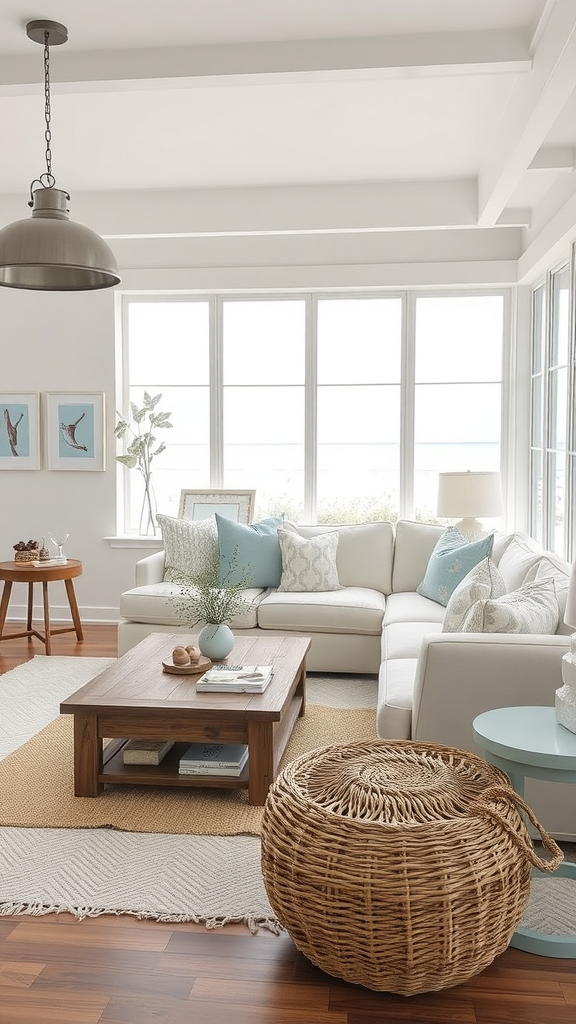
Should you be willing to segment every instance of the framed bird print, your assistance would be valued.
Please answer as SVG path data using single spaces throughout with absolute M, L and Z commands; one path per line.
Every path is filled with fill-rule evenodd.
M 91 471 L 103 471 L 105 467 L 105 410 L 103 393 L 81 393 L 51 392 L 46 395 L 46 418 L 47 462 L 48 468 L 54 470 Z
M 0 396 L 0 470 L 38 470 L 40 466 L 39 397 L 38 393 L 2 392 Z

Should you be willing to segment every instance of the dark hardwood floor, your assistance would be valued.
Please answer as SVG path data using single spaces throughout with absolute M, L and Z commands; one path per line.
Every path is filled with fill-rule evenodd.
M 43 917 L 0 916 L 0 1024 L 254 1024 L 402 1024 L 576 1024 L 576 961 L 541 957 L 509 949 L 468 983 L 441 992 L 409 997 L 374 992 L 333 979 L 311 965 L 285 934 L 277 936 L 265 931 L 253 936 L 240 924 L 210 931 L 199 925 L 139 921 L 128 916 L 108 916 L 80 921 L 69 915 L 50 914 Z M 54 638 L 53 655 L 109 657 L 116 655 L 116 631 L 114 626 L 85 626 L 85 641 L 79 644 L 72 633 Z M 0 642 L 0 674 L 38 654 L 45 653 L 40 641 L 13 640 Z

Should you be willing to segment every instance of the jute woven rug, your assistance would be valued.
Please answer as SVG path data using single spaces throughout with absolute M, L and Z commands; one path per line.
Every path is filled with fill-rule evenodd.
M 259 834 L 263 809 L 248 804 L 246 790 L 191 789 L 139 786 L 107 786 L 101 795 L 95 798 L 73 796 L 73 716 L 64 715 L 58 717 L 30 740 L 0 762 L 0 825 L 12 827 L 57 828 L 114 828 L 134 832 L 173 834 L 218 835 Z M 374 710 L 331 708 L 308 705 L 304 717 L 298 720 L 280 766 L 308 751 L 322 746 L 376 738 Z

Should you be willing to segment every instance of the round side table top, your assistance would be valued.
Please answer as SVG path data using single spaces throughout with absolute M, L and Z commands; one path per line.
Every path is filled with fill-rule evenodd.
M 6 561 L 0 562 L 0 580 L 12 582 L 46 582 L 70 579 L 81 575 L 83 570 L 82 562 L 76 559 L 69 558 L 65 564 L 33 566 L 29 563 L 18 563 L 14 561 Z
M 476 717 L 473 722 L 474 735 L 480 747 L 491 753 L 520 764 L 541 766 L 555 769 L 576 770 L 576 735 L 556 722 L 555 707 L 547 706 L 528 706 L 524 707 L 507 707 L 491 710 Z

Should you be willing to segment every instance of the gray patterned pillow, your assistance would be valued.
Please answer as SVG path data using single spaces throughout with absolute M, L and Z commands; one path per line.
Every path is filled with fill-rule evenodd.
M 442 632 L 462 632 L 463 624 L 472 606 L 477 602 L 488 599 L 502 597 L 506 592 L 504 581 L 497 567 L 490 558 L 486 557 L 474 567 L 470 571 L 458 585 L 452 594 L 448 601 L 442 627 Z
M 289 592 L 325 592 L 343 589 L 340 583 L 336 563 L 336 555 L 338 543 L 338 535 L 337 531 L 306 538 L 285 530 L 278 530 L 282 561 L 282 574 L 278 591 Z
M 218 560 L 218 539 L 215 515 L 199 521 L 189 521 L 158 514 L 156 518 L 160 528 L 165 551 L 165 562 L 164 581 L 182 583 L 182 576 L 190 576 L 205 572 Z
M 558 625 L 559 611 L 553 578 L 549 578 L 525 584 L 516 590 L 495 599 L 478 600 L 471 608 L 461 627 L 461 632 L 555 634 Z

